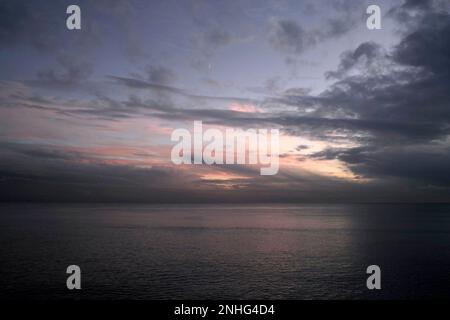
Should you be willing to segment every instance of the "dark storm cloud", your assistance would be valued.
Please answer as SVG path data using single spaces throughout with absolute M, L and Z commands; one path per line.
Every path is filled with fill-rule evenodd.
M 421 27 L 417 30 L 407 35 L 398 45 L 394 54 L 394 60 L 398 63 L 404 65 L 418 67 L 422 68 L 424 72 L 429 71 L 436 77 L 442 76 L 443 78 L 438 80 L 449 80 L 450 66 L 450 37 L 446 36 L 450 31 L 450 16 L 448 12 L 434 12 L 424 16 L 421 20 Z
M 447 133 L 450 116 L 450 75 L 450 39 L 444 35 L 450 33 L 450 17 L 448 13 L 436 13 L 432 12 L 424 17 L 420 28 L 406 35 L 395 48 L 392 54 L 393 70 L 383 70 L 378 74 L 367 74 L 346 77 L 336 83 L 322 95 L 323 100 L 321 102 L 325 108 L 328 102 L 337 104 L 345 111 L 356 115 L 361 119 L 383 120 L 390 121 L 401 121 L 416 125 L 434 124 L 435 128 L 434 133 L 430 132 L 429 138 L 436 138 Z M 351 54 L 345 54 L 338 72 L 348 69 L 361 54 L 362 45 Z M 376 57 L 380 56 L 374 53 L 373 45 L 366 45 L 371 50 L 364 50 L 367 57 Z M 396 65 L 403 69 L 395 71 Z
M 449 147 L 446 141 L 450 133 L 450 65 L 450 16 L 448 12 L 434 9 L 435 5 L 430 2 L 420 4 L 410 0 L 400 9 L 404 12 L 412 10 L 421 12 L 415 19 L 420 19 L 415 28 L 404 34 L 401 40 L 388 57 L 391 69 L 382 69 L 379 73 L 345 76 L 346 72 L 356 65 L 362 56 L 366 58 L 366 64 L 386 58 L 373 43 L 362 44 L 355 51 L 344 53 L 338 70 L 331 74 L 342 78 L 319 97 L 308 101 L 317 107 L 317 112 L 325 112 L 329 109 L 339 107 L 343 112 L 358 118 L 357 122 L 364 125 L 360 128 L 371 134 L 362 147 L 346 149 L 328 149 L 310 156 L 317 159 L 338 159 L 346 163 L 355 174 L 383 179 L 396 178 L 412 181 L 424 185 L 448 186 L 450 182 Z
M 378 147 L 370 146 L 345 149 L 328 149 L 315 153 L 311 157 L 318 159 L 338 159 L 347 163 L 353 172 L 361 176 L 378 179 L 395 178 L 399 178 L 412 181 L 421 185 L 433 185 L 447 187 L 450 185 L 450 148 L 448 147 L 427 145 L 429 146 L 401 147 Z

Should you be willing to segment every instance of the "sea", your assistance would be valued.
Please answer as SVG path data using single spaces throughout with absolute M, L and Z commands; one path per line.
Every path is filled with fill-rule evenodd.
M 63 300 L 79 299 L 96 300 L 249 299 L 423 299 L 450 298 L 450 205 L 446 204 L 166 204 L 20 204 L 0 204 L 0 299 Z M 66 285 L 68 276 L 67 268 L 72 265 L 79 266 L 81 290 L 69 290 Z M 380 289 L 368 289 L 366 282 L 368 277 L 367 268 L 373 264 L 380 268 Z

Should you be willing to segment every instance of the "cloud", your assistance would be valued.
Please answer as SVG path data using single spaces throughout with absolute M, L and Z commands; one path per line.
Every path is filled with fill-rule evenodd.
M 37 76 L 40 81 L 49 85 L 71 85 L 79 83 L 88 79 L 91 75 L 93 71 L 93 67 L 91 63 L 83 61 L 76 56 L 65 53 L 60 55 L 56 59 L 57 67 L 53 67 L 42 70 L 38 72 Z
M 281 170 L 278 175 L 268 178 L 259 175 L 258 171 L 248 167 L 236 165 L 218 166 L 202 166 L 196 171 L 190 167 L 156 166 L 145 168 L 110 164 L 100 161 L 80 161 L 84 155 L 60 150 L 56 146 L 1 144 L 0 161 L 0 201 L 20 201 L 117 202 L 175 203 L 210 202 L 234 202 L 238 203 L 265 202 L 292 202 L 305 201 L 309 202 L 348 201 L 383 201 L 407 199 L 411 192 L 404 192 L 399 188 L 399 184 L 392 183 L 356 185 L 347 181 L 309 174 L 305 172 Z M 436 190 L 432 189 L 425 193 L 427 199 L 443 199 L 442 195 L 436 196 Z M 230 179 L 214 179 L 214 176 L 224 176 Z
M 176 79 L 176 76 L 174 72 L 170 69 L 166 67 L 162 66 L 155 66 L 149 65 L 151 66 L 147 66 L 146 72 L 147 70 L 148 79 L 151 83 L 164 84 L 168 84 L 172 82 Z
M 0 175 L 2 200 L 41 200 L 174 201 L 233 200 L 246 201 L 263 199 L 281 201 L 351 199 L 358 195 L 358 199 L 430 199 L 449 200 L 449 194 L 450 77 L 450 18 L 443 1 L 407 1 L 392 10 L 390 14 L 402 27 L 397 44 L 389 49 L 371 41 L 358 44 L 342 53 L 338 64 L 325 74 L 327 87 L 318 95 L 302 86 L 285 88 L 290 81 L 279 76 L 271 78 L 260 87 L 250 87 L 253 92 L 243 91 L 228 95 L 215 94 L 221 87 L 208 96 L 204 88 L 196 92 L 194 85 L 183 83 L 174 64 L 169 68 L 157 61 L 148 66 L 139 66 L 140 75 L 120 76 L 126 66 L 110 71 L 111 76 L 96 74 L 89 55 L 78 56 L 79 51 L 70 51 L 78 36 L 70 40 L 66 51 L 51 51 L 60 34 L 45 31 L 52 23 L 39 26 L 46 36 L 31 39 L 30 32 L 34 13 L 27 4 L 15 6 L 1 3 L 5 13 L 0 21 L 0 37 L 4 48 L 15 48 L 24 44 L 46 55 L 53 64 L 42 68 L 34 80 L 1 81 L 0 86 L 0 110 L 2 117 Z M 95 142 L 85 138 L 90 134 L 87 125 L 117 125 L 132 126 L 135 119 L 151 119 L 168 126 L 198 119 L 221 126 L 279 128 L 284 133 L 311 141 L 317 141 L 326 148 L 317 152 L 317 146 L 293 144 L 293 151 L 301 152 L 302 160 L 319 161 L 335 161 L 358 177 L 357 182 L 302 172 L 300 163 L 293 171 L 282 167 L 280 174 L 268 180 L 256 175 L 253 169 L 244 166 L 200 167 L 186 169 L 158 164 L 151 169 L 139 167 L 132 163 L 120 165 L 59 145 L 80 142 L 74 138 L 64 140 L 71 132 L 87 130 L 81 143 L 108 143 L 100 137 Z M 271 19 L 269 41 L 279 52 L 296 56 L 326 40 L 348 32 L 356 16 L 345 21 L 345 13 L 351 3 L 338 1 L 339 15 L 328 18 L 322 29 L 304 29 L 300 23 L 290 18 Z M 233 42 L 234 33 L 210 21 L 198 36 L 213 51 Z M 119 140 L 134 141 L 148 136 L 130 134 L 130 130 L 119 130 L 121 134 Z M 231 189 L 224 193 L 218 186 L 224 181 L 213 177 L 218 173 L 232 176 L 225 185 Z M 251 105 L 254 113 L 230 107 L 234 103 Z M 105 16 L 129 12 L 124 3 Z M 32 130 L 19 130 L 35 116 Z M 47 140 L 48 144 L 19 144 L 27 139 L 33 142 Z M 9 14 L 17 16 L 19 23 L 8 21 Z M 437 196 L 432 195 L 437 188 L 441 191 Z M 294 160 L 300 154 L 291 154 Z
M 258 170 L 239 165 L 217 166 L 203 166 L 197 171 L 185 166 L 155 165 L 150 168 L 144 168 L 112 164 L 79 152 L 72 152 L 58 146 L 9 143 L 2 143 L 0 154 L 0 201 L 80 201 L 103 202 L 171 202 L 226 201 L 230 200 L 240 202 L 257 201 L 261 194 L 267 194 L 267 199 L 276 200 L 279 194 L 272 194 L 271 183 L 288 183 L 284 180 L 288 178 L 295 184 L 305 181 L 307 177 L 290 177 L 282 174 L 269 181 L 260 176 Z M 223 175 L 226 179 L 205 178 Z M 224 183 L 232 189 L 223 190 Z
M 176 87 L 147 82 L 139 79 L 123 77 L 115 76 L 110 76 L 108 77 L 114 80 L 118 83 L 134 89 L 150 89 L 169 93 L 190 98 L 202 100 L 208 100 L 237 102 L 250 103 L 257 103 L 257 100 L 248 98 L 238 97 L 211 96 L 195 94 Z
M 292 20 L 282 19 L 273 19 L 270 25 L 269 36 L 269 40 L 273 47 L 277 49 L 285 52 L 294 54 L 298 54 L 302 53 L 305 49 L 316 44 L 317 40 L 314 35 L 307 32 L 296 22 Z
M 293 19 L 281 18 L 271 18 L 269 22 L 268 38 L 269 42 L 275 49 L 292 56 L 297 56 L 303 53 L 304 51 L 314 47 L 325 41 L 338 38 L 355 29 L 358 22 L 362 23 L 364 20 L 364 15 L 357 12 L 364 13 L 363 4 L 352 1 L 332 1 L 327 6 L 332 7 L 333 16 L 323 14 L 319 16 L 320 22 L 320 26 L 305 29 L 300 23 Z M 324 12 L 328 10 L 323 9 Z
M 448 80 L 450 61 L 450 39 L 447 37 L 440 38 L 450 32 L 449 12 L 433 12 L 423 16 L 420 20 L 421 23 L 418 29 L 406 35 L 397 46 L 394 55 L 394 59 L 397 63 L 408 66 L 418 67 L 426 71 L 432 72 L 436 76 L 442 76 L 447 78 L 441 80 Z
M 215 29 L 208 32 L 204 35 L 204 39 L 207 44 L 215 49 L 218 48 L 228 45 L 231 42 L 232 38 L 230 34 L 226 31 L 217 29 Z
M 327 149 L 313 154 L 309 157 L 324 160 L 338 159 L 348 164 L 350 168 L 355 174 L 369 178 L 383 180 L 394 178 L 398 178 L 411 181 L 415 184 L 425 186 L 431 185 L 443 187 L 448 187 L 450 184 L 450 167 L 448 164 L 450 160 L 450 146 L 422 145 L 420 146 L 392 147 L 388 146 L 384 147 L 379 147 L 369 146 L 344 149 Z
M 24 43 L 30 43 L 34 48 L 42 50 L 50 50 L 56 47 L 57 37 L 54 30 L 52 30 L 52 26 L 54 27 L 56 22 L 54 17 L 46 9 L 51 9 L 46 3 L 42 3 L 41 10 L 37 7 L 33 7 L 30 3 L 21 1 L 2 1 L 0 4 L 0 46 L 4 48 Z
M 316 159 L 337 159 L 345 163 L 357 175 L 384 180 L 397 179 L 413 181 L 412 185 L 433 186 L 445 187 L 449 185 L 449 146 L 448 138 L 450 130 L 450 43 L 447 36 L 450 31 L 450 13 L 438 10 L 430 3 L 420 4 L 408 0 L 402 8 L 406 10 L 419 10 L 421 15 L 417 17 L 420 21 L 415 28 L 404 34 L 400 41 L 388 55 L 383 54 L 377 45 L 370 43 L 363 44 L 353 51 L 344 53 L 337 71 L 332 74 L 340 79 L 317 98 L 306 100 L 316 107 L 316 113 L 325 113 L 338 107 L 342 112 L 354 118 L 356 123 L 361 124 L 360 128 L 369 134 L 359 147 L 335 149 L 331 148 L 310 155 Z M 371 73 L 364 72 L 348 75 L 348 71 L 360 62 L 361 57 L 367 60 L 362 64 L 369 66 L 363 70 L 369 69 L 372 63 L 385 59 L 389 60 L 390 68 Z M 359 128 L 353 125 L 352 131 Z
M 325 73 L 327 78 L 341 78 L 354 68 L 359 67 L 367 73 L 374 72 L 372 68 L 373 65 L 383 59 L 383 50 L 381 46 L 373 42 L 366 42 L 359 45 L 353 52 L 352 50 L 346 51 L 341 55 L 341 60 L 337 70 Z

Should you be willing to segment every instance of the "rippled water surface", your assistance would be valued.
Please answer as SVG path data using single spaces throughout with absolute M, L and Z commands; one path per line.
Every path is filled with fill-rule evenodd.
M 450 205 L 171 205 L 17 205 L 0 205 L 0 257 L 1 261 L 0 298 L 59 299 L 339 299 L 422 298 L 450 297 Z M 376 292 L 365 289 L 366 267 L 371 264 L 380 265 L 382 272 L 382 290 Z M 82 272 L 82 291 L 70 291 L 66 289 L 66 267 L 72 264 L 80 265 Z

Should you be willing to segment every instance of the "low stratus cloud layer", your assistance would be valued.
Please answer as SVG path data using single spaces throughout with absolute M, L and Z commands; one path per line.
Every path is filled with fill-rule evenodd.
M 0 2 L 0 200 L 189 202 L 194 201 L 449 201 L 450 194 L 450 1 L 287 1 L 104 1 L 78 1 L 82 14 L 82 31 L 67 31 L 65 8 L 74 1 L 11 1 Z M 258 167 L 242 165 L 172 165 L 170 133 L 176 128 L 192 128 L 193 120 L 201 120 L 206 126 L 221 128 L 275 128 L 281 130 L 280 171 L 276 176 L 260 176 Z M 366 29 L 366 7 L 376 2 L 382 9 L 382 30 Z

